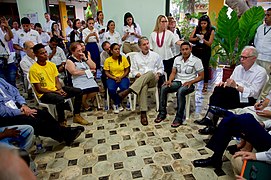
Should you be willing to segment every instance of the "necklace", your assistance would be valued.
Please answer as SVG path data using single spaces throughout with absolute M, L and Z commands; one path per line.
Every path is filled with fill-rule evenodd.
M 266 31 L 266 25 L 264 28 L 264 36 L 270 31 L 271 27 Z
M 163 31 L 162 39 L 161 40 L 161 44 L 160 41 L 159 36 L 159 32 L 157 32 L 156 42 L 159 48 L 160 47 L 161 48 L 163 46 L 165 34 L 165 31 Z

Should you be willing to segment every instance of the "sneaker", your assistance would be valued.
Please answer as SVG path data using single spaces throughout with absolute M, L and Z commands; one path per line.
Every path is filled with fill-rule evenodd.
M 87 125 L 90 123 L 88 121 L 83 118 L 80 114 L 75 114 L 73 120 L 74 123 L 77 123 L 83 125 Z
M 116 115 L 117 114 L 120 112 L 120 108 L 119 110 L 118 105 L 114 105 L 113 103 L 113 111 Z
M 120 105 L 118 105 L 118 109 L 119 111 L 123 111 L 125 109 Z

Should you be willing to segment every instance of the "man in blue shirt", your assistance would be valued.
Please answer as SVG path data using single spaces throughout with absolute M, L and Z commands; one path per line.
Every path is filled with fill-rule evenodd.
M 19 93 L 18 89 L 11 85 L 7 83 L 4 79 L 0 78 L 0 115 L 1 119 L 0 123 L 0 127 L 15 125 L 30 125 L 34 128 L 35 134 L 41 136 L 50 137 L 55 140 L 59 142 L 65 141 L 68 146 L 84 131 L 84 127 L 80 126 L 76 127 L 64 127 L 60 126 L 56 120 L 46 111 L 37 109 L 32 109 L 27 106 L 25 100 Z

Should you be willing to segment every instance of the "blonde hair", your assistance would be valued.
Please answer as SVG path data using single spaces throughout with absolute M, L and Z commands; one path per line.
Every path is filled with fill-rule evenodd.
M 166 18 L 164 19 L 168 20 L 166 16 L 162 15 L 159 15 L 157 18 L 154 30 L 152 31 L 158 32 L 159 30 L 159 23 L 160 23 L 162 18 Z

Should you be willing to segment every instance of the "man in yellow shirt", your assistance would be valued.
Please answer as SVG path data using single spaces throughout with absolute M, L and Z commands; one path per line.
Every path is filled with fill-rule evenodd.
M 33 47 L 34 54 L 37 58 L 37 62 L 32 65 L 29 71 L 29 76 L 30 82 L 34 85 L 36 93 L 41 102 L 49 104 L 55 104 L 58 116 L 58 120 L 60 125 L 67 126 L 67 120 L 65 119 L 64 108 L 65 99 L 75 96 L 74 105 L 74 117 L 73 122 L 85 125 L 89 124 L 89 122 L 80 116 L 80 111 L 82 100 L 82 94 L 80 89 L 71 87 L 61 87 L 58 77 L 58 71 L 55 64 L 46 60 L 48 60 L 48 55 L 43 44 L 38 44 Z

